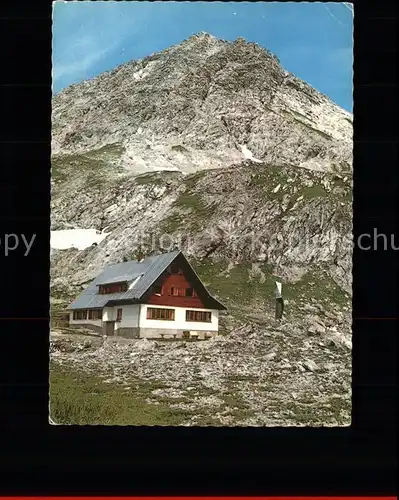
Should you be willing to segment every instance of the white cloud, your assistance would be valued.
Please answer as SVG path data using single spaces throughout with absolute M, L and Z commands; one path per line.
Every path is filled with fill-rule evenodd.
M 95 64 L 101 60 L 110 52 L 115 48 L 117 44 L 99 50 L 93 51 L 89 51 L 82 57 L 69 61 L 63 63 L 57 62 L 53 65 L 53 81 L 59 80 L 63 77 L 68 76 L 70 77 L 82 75 L 88 70 Z
M 139 12 L 136 16 L 133 8 L 129 8 L 129 15 L 122 11 L 127 8 L 117 2 L 56 2 L 56 7 L 53 8 L 53 68 L 52 72 L 54 84 L 69 83 L 87 78 L 92 68 L 98 63 L 106 58 L 119 47 L 123 46 L 125 41 L 143 27 L 143 17 Z
M 75 36 L 72 32 L 68 37 L 63 37 L 61 46 L 55 58 L 53 52 L 53 67 L 52 69 L 53 83 L 63 78 L 73 79 L 77 77 L 84 78 L 86 73 L 90 68 L 103 59 L 111 52 L 115 49 L 118 44 L 114 41 L 109 44 L 108 39 L 104 40 L 94 33 L 88 32 L 83 33 L 75 32 Z

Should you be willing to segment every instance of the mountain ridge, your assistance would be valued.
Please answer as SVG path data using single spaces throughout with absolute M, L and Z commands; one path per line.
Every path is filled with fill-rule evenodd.
M 231 42 L 220 40 L 208 34 L 199 33 L 176 45 L 150 56 L 123 64 L 90 80 L 69 87 L 53 97 L 53 154 L 78 153 L 116 143 L 121 144 L 124 150 L 118 161 L 122 167 L 136 173 L 157 169 L 178 170 L 191 173 L 203 168 L 217 168 L 247 160 L 243 148 L 260 161 L 272 162 L 278 159 L 301 167 L 325 171 L 351 171 L 351 149 L 352 119 L 351 114 L 341 109 L 328 98 L 282 68 L 277 58 L 264 48 L 241 39 Z M 173 146 L 183 148 L 185 152 L 173 150 Z

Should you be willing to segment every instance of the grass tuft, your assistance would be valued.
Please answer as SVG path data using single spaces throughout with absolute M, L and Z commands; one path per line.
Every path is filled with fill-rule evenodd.
M 106 384 L 97 377 L 87 375 L 73 369 L 51 362 L 50 373 L 50 415 L 53 421 L 58 424 L 83 425 L 118 425 L 151 426 L 155 425 L 174 426 L 182 425 L 192 415 L 188 411 L 172 408 L 165 403 L 151 404 L 146 401 L 152 390 L 165 387 L 161 384 L 141 381 L 137 387 L 132 387 L 127 391 L 122 384 Z

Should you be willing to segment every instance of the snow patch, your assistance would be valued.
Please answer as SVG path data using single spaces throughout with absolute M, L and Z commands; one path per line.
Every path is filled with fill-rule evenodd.
M 164 167 L 160 166 L 152 166 L 152 170 L 155 171 L 179 171 L 179 169 L 178 167 L 168 166 Z
M 59 230 L 51 231 L 50 240 L 50 245 L 52 249 L 65 250 L 63 249 L 75 248 L 79 250 L 83 250 L 89 247 L 94 243 L 99 243 L 107 237 L 109 233 L 101 232 L 95 229 L 70 229 L 66 230 Z
M 140 70 L 132 74 L 134 80 L 140 80 L 146 76 L 147 76 L 147 73 L 142 69 L 140 69 Z
M 133 79 L 137 81 L 141 80 L 149 75 L 150 72 L 152 71 L 153 67 L 157 65 L 157 61 L 150 61 L 145 67 L 140 69 L 132 74 Z
M 243 154 L 245 158 L 258 163 L 262 163 L 262 161 L 254 157 L 252 152 L 245 146 L 247 145 L 240 145 L 242 153 Z

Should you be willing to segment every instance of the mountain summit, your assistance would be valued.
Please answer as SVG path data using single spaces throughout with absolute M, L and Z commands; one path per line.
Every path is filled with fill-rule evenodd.
M 329 172 L 350 172 L 352 160 L 352 116 L 307 84 L 284 70 L 277 58 L 264 48 L 239 38 L 233 42 L 218 39 L 207 33 L 199 32 L 179 44 L 139 60 L 129 62 L 90 80 L 71 86 L 54 96 L 52 117 L 53 127 L 52 154 L 83 153 L 116 144 L 121 152 L 114 159 L 119 166 L 135 173 L 157 170 L 172 170 L 191 173 L 201 169 L 211 169 L 225 167 L 248 160 L 269 163 L 278 162 L 308 169 Z

